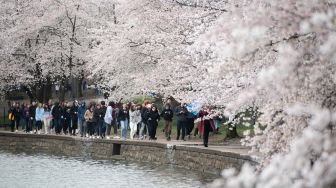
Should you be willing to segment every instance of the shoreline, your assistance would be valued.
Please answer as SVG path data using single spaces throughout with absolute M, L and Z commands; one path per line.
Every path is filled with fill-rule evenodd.
M 242 147 L 232 146 L 213 146 L 206 148 L 199 146 L 198 143 L 184 142 L 165 142 L 160 140 L 156 141 L 139 140 L 101 139 L 93 139 L 70 136 L 36 134 L 16 133 L 0 131 L 0 149 L 15 151 L 20 151 L 32 153 L 43 153 L 57 155 L 61 155 L 77 157 L 88 157 L 94 159 L 119 159 L 123 160 L 147 162 L 158 164 L 162 164 L 175 165 L 184 168 L 212 174 L 219 174 L 223 169 L 232 168 L 240 169 L 245 162 L 255 165 L 258 164 L 257 159 L 247 153 L 248 150 Z

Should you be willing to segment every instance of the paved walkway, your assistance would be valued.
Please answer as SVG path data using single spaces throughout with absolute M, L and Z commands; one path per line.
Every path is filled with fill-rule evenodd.
M 197 140 L 177 141 L 177 140 L 166 141 L 165 139 L 159 139 L 155 141 L 152 142 L 156 142 L 165 144 L 176 145 L 180 145 L 192 147 L 201 148 L 210 150 L 214 150 L 224 152 L 228 152 L 235 153 L 243 155 L 249 155 L 250 148 L 240 145 L 240 143 L 236 140 L 232 142 L 228 141 L 227 143 L 211 145 L 211 142 L 208 147 L 204 147 L 204 146 L 202 142 L 203 141 Z M 147 140 L 146 140 L 143 142 L 151 142 Z

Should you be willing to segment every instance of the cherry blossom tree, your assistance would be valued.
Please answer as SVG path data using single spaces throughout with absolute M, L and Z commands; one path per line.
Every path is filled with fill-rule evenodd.
M 1 62 L 5 67 L 7 63 L 12 67 L 21 67 L 8 76 L 4 76 L 4 80 L 10 78 L 20 80 L 12 85 L 19 87 L 22 85 L 29 89 L 42 91 L 42 87 L 49 83 L 59 81 L 63 86 L 70 80 L 81 78 L 85 71 L 86 53 L 90 48 L 91 42 L 88 38 L 88 29 L 94 26 L 99 26 L 99 20 L 102 15 L 100 11 L 104 1 L 68 1 L 48 0 L 43 2 L 34 0 L 25 1 L 15 0 L 3 2 L 6 6 L 1 7 L 3 20 L 1 27 L 2 44 L 1 49 L 1 55 L 4 57 Z M 3 83 L 8 86 L 8 81 Z
M 334 115 L 335 111 L 335 39 L 335 3 L 330 1 L 314 1 L 310 2 L 302 1 L 244 1 L 227 15 L 223 15 L 218 22 L 204 37 L 211 37 L 211 41 L 201 37 L 199 44 L 194 47 L 203 52 L 199 58 L 203 59 L 213 52 L 215 57 L 213 65 L 220 74 L 230 74 L 223 81 L 232 85 L 241 77 L 245 82 L 244 86 L 232 95 L 220 102 L 226 103 L 226 112 L 233 115 L 249 106 L 258 106 L 262 115 L 254 127 L 255 136 L 244 140 L 246 144 L 252 146 L 254 150 L 261 153 L 261 165 L 257 174 L 250 166 L 245 166 L 236 177 L 234 171 L 224 171 L 224 179 L 216 181 L 214 187 L 334 187 L 336 178 L 335 173 L 336 167 L 334 163 L 336 151 L 334 145 L 336 138 L 332 130 L 335 125 Z M 264 130 L 260 125 L 267 126 Z
M 189 81 L 185 78 L 195 78 L 195 76 L 186 76 L 190 74 L 196 75 L 195 71 L 198 71 L 192 61 L 191 56 L 187 50 L 187 47 L 192 45 L 196 39 L 223 11 L 215 9 L 193 6 L 184 1 L 159 1 L 155 0 L 145 1 L 116 1 L 114 12 L 117 22 L 110 22 L 106 21 L 106 25 L 103 30 L 99 28 L 91 31 L 100 39 L 94 38 L 100 42 L 90 55 L 91 61 L 88 69 L 92 71 L 94 77 L 99 78 L 99 82 L 114 89 L 110 96 L 120 99 L 123 98 L 131 97 L 137 94 L 145 94 L 149 92 L 153 92 L 164 95 L 173 95 L 182 98 L 181 91 L 189 89 Z M 191 67 L 194 71 L 188 71 Z

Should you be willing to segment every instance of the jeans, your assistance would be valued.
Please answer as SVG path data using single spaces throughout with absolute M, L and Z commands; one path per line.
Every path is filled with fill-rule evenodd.
M 126 139 L 127 133 L 127 121 L 120 121 L 121 131 L 121 138 Z
M 86 132 L 85 120 L 81 118 L 78 118 L 78 122 L 80 134 L 81 136 L 85 136 Z
M 106 129 L 108 124 L 103 121 L 103 124 L 101 128 L 100 133 L 102 135 L 100 135 L 103 139 L 106 135 L 105 132 L 106 134 Z
M 139 134 L 142 139 L 146 133 L 147 136 L 148 134 L 148 130 L 147 132 L 148 128 L 148 127 L 146 123 L 142 122 L 141 124 L 140 133 Z
M 60 134 L 62 129 L 62 123 L 61 125 L 62 121 L 60 118 L 57 118 L 53 120 L 54 128 L 55 128 L 55 132 L 56 134 Z
M 17 131 L 19 128 L 21 118 L 17 118 L 16 120 L 15 118 L 15 125 Z
M 27 129 L 26 132 L 33 131 L 31 130 L 35 129 L 35 120 L 30 118 L 29 121 L 28 131 Z
M 177 138 L 175 139 L 179 140 L 181 129 L 182 131 L 182 139 L 184 140 L 186 132 L 186 124 L 188 124 L 184 121 L 177 121 Z
M 96 136 L 100 136 L 100 138 L 103 134 L 102 130 L 103 132 L 104 122 L 105 124 L 104 120 L 99 119 L 96 126 L 96 130 L 95 130 L 96 132 Z
M 126 129 L 128 129 L 129 125 L 129 120 L 127 119 L 125 119 L 126 125 Z
M 111 126 L 112 124 L 112 126 L 114 130 L 114 135 L 118 135 L 118 126 L 116 120 L 112 120 L 111 124 L 112 122 Z
M 41 130 L 42 128 L 42 120 L 38 120 L 37 122 L 36 120 L 36 126 L 37 130 Z
M 27 133 L 27 131 L 29 128 L 29 119 L 26 119 L 25 117 L 24 122 L 24 126 L 23 131 L 24 129 Z

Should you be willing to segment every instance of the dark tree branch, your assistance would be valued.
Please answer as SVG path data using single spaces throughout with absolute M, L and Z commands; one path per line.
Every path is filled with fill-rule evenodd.
M 190 4 L 183 2 L 182 2 L 178 0 L 174 0 L 174 2 L 175 2 L 182 7 L 184 6 L 186 7 L 201 8 L 205 8 L 211 10 L 219 11 L 224 12 L 229 12 L 226 9 L 214 7 L 208 6 L 200 6 L 196 3 L 194 4 Z

